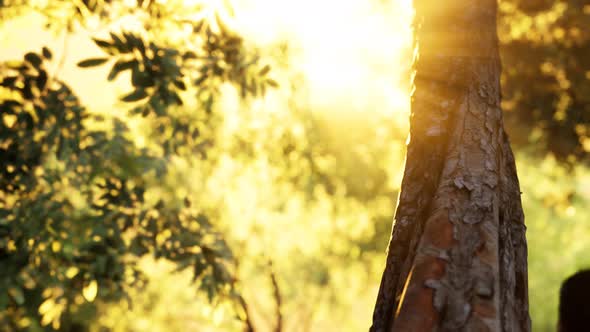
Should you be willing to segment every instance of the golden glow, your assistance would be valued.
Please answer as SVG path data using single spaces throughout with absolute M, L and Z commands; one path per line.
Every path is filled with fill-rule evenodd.
M 411 31 L 410 24 L 413 12 L 410 0 L 375 1 L 359 0 L 336 1 L 332 0 L 223 0 L 180 0 L 184 5 L 195 12 L 194 18 L 218 14 L 250 42 L 264 50 L 283 42 L 287 43 L 289 50 L 289 72 L 284 78 L 288 79 L 295 73 L 302 73 L 305 79 L 305 89 L 308 93 L 310 106 L 315 110 L 328 110 L 336 113 L 350 111 L 364 112 L 375 111 L 406 119 L 409 106 L 408 90 L 409 86 L 408 71 L 411 65 Z M 81 75 L 74 64 L 81 59 L 99 55 L 100 51 L 89 40 L 87 31 L 68 36 L 68 42 L 64 45 L 63 36 L 56 36 L 43 30 L 42 21 L 30 15 L 16 20 L 0 37 L 0 43 L 4 45 L 0 60 L 19 57 L 27 50 L 38 49 L 45 44 L 56 50 L 58 57 L 65 51 L 66 59 L 60 75 L 73 85 L 84 102 L 104 109 L 113 108 L 118 95 L 127 89 L 125 85 L 110 85 L 104 79 L 109 68 L 85 70 L 86 75 Z M 139 22 L 133 17 L 123 17 L 114 23 L 115 28 L 137 30 Z M 98 90 L 105 91 L 102 95 L 94 94 Z
M 167 9 L 181 5 L 187 10 L 175 11 L 192 19 L 218 16 L 245 38 L 246 46 L 261 50 L 261 61 L 272 64 L 271 75 L 282 87 L 268 91 L 267 96 L 244 104 L 233 87 L 224 84 L 218 110 L 223 116 L 223 128 L 216 128 L 212 158 L 193 160 L 175 155 L 165 160 L 169 171 L 164 179 L 150 172 L 144 176 L 149 185 L 145 195 L 146 206 L 154 206 L 159 199 L 179 205 L 186 196 L 207 214 L 230 242 L 239 261 L 239 287 L 253 312 L 257 331 L 273 330 L 275 308 L 268 276 L 261 264 L 272 257 L 284 300 L 284 331 L 363 331 L 369 325 L 385 259 L 384 254 L 404 164 L 403 124 L 407 124 L 409 82 L 411 59 L 411 0 L 147 0 L 143 3 L 162 3 Z M 554 156 L 541 160 L 517 152 L 518 169 L 527 219 L 531 315 L 537 331 L 553 327 L 560 281 L 579 266 L 590 266 L 588 258 L 590 231 L 590 173 L 585 166 L 561 167 Z M 100 312 L 91 322 L 114 332 L 210 331 L 243 331 L 244 309 L 223 301 L 214 309 L 193 281 L 191 270 L 178 271 L 170 261 L 145 259 L 137 263 L 150 279 L 146 287 L 128 290 L 133 301 L 105 304 L 100 297 L 112 286 L 101 279 L 88 280 L 86 266 L 59 266 L 55 277 L 71 279 L 78 287 L 72 299 L 78 306 L 90 301 Z M 0 24 L 0 61 L 22 58 L 24 54 L 47 45 L 55 56 L 48 69 L 66 81 L 90 110 L 121 115 L 128 106 L 117 102 L 118 97 L 129 90 L 129 76 L 121 75 L 116 82 L 106 82 L 110 65 L 82 70 L 75 65 L 80 60 L 103 55 L 89 37 L 103 37 L 110 29 L 143 30 L 139 15 L 125 15 L 105 27 L 90 16 L 89 29 L 65 36 L 46 31 L 40 14 L 29 14 Z M 554 29 L 554 23 L 561 21 L 570 10 L 562 0 L 535 16 L 524 15 L 513 1 L 501 1 L 503 38 L 518 38 L 550 44 L 583 37 L 584 29 Z M 46 288 L 38 311 L 41 325 L 57 328 L 71 292 L 61 287 Z M 34 238 L 26 242 L 40 253 L 32 259 L 34 268 L 42 266 L 41 255 L 66 254 L 72 244 Z M 60 201 L 67 195 L 75 210 L 82 210 L 87 202 L 67 176 L 51 189 Z M 562 64 L 548 60 L 538 70 L 555 78 L 559 89 L 577 87 L 565 74 Z M 146 130 L 125 119 L 137 135 L 134 142 L 141 148 L 154 145 Z M 38 167 L 32 170 L 39 179 L 49 177 L 61 165 L 49 154 L 46 168 Z M 584 150 L 590 153 L 590 127 L 579 125 L 576 130 Z M 15 286 L 7 290 L 12 299 L 30 305 L 23 290 Z M 18 203 L 20 196 L 0 193 L 0 206 L 11 207 Z M 193 31 L 189 24 L 186 30 L 161 37 L 176 43 Z M 558 102 L 557 120 L 565 118 L 564 110 L 572 101 L 565 97 Z M 124 280 L 144 285 L 129 266 L 124 272 Z M 18 121 L 12 114 L 0 115 L 0 123 L 10 127 Z M 162 231 L 153 239 L 161 245 L 170 239 L 170 232 Z M 20 329 L 33 328 L 39 323 L 25 318 L 19 322 Z M 10 238 L 6 247 L 9 253 L 20 249 L 19 244 Z M 334 184 L 329 193 L 321 184 L 323 174 Z M 530 141 L 537 141 L 543 133 L 538 127 L 530 132 Z M 111 1 L 126 8 L 137 4 L 136 0 Z M 88 127 L 97 130 L 107 129 L 107 123 L 91 123 Z M 364 186 L 370 186 L 362 200 L 354 197 L 355 188 L 365 193 Z M 41 286 L 28 276 L 27 290 Z M 204 251 L 195 245 L 186 251 L 199 255 Z M 192 220 L 189 227 L 194 232 L 203 226 Z M 87 236 L 97 241 L 104 239 L 88 230 Z M 147 217 L 157 219 L 161 212 L 154 210 Z M 42 7 L 51 0 L 33 0 Z M 410 274 L 400 300 L 406 296 Z M 16 166 L 6 165 L 6 171 L 15 172 Z M 107 198 L 92 203 L 103 207 Z M 285 57 L 279 45 L 288 45 Z M 311 169 L 309 160 L 313 159 L 318 169 Z M 370 183 L 378 183 L 384 186 L 371 189 Z M 54 184 L 43 179 L 42 188 Z M 68 16 L 63 10 L 56 21 Z M 91 142 L 87 139 L 81 143 L 82 149 Z M 131 234 L 122 239 L 129 245 Z M 582 9 L 590 15 L 590 4 Z M 9 92 L 0 89 L 0 98 Z M 73 2 L 54 1 L 66 5 Z
M 397 0 L 386 2 L 359 0 L 338 1 L 332 0 L 236 0 L 232 2 L 225 0 L 182 0 L 181 2 L 196 13 L 195 18 L 218 14 L 250 42 L 264 49 L 285 41 L 289 49 L 289 74 L 284 75 L 286 80 L 294 73 L 302 73 L 305 78 L 305 89 L 308 93 L 310 106 L 315 110 L 327 110 L 335 112 L 355 111 L 360 112 L 376 111 L 405 118 L 409 107 L 408 89 L 409 85 L 408 71 L 411 64 L 411 30 L 412 8 L 410 0 Z M 55 36 L 43 29 L 41 21 L 30 15 L 14 21 L 13 28 L 5 30 L 0 37 L 0 43 L 4 45 L 0 60 L 19 57 L 27 50 L 38 49 L 45 44 L 56 50 L 58 56 L 65 51 L 66 59 L 61 75 L 74 86 L 84 102 L 105 109 L 112 108 L 118 95 L 127 88 L 123 84 L 114 87 L 104 80 L 108 68 L 98 68 L 84 71 L 89 75 L 81 75 L 74 64 L 81 59 L 96 56 L 100 52 L 89 40 L 87 31 L 68 36 L 68 42 L 64 45 L 63 36 Z M 136 30 L 139 23 L 135 17 L 124 17 L 115 22 L 115 27 Z M 105 91 L 101 96 L 94 94 L 98 90 Z
M 288 323 L 307 318 L 310 331 L 329 331 L 335 320 L 339 320 L 343 328 L 337 331 L 357 331 L 367 327 L 380 273 L 368 273 L 382 269 L 382 252 L 367 255 L 362 247 L 350 244 L 352 240 L 359 242 L 375 233 L 375 220 L 392 214 L 394 196 L 381 195 L 368 202 L 360 202 L 348 197 L 342 179 L 335 182 L 335 193 L 329 193 L 311 178 L 306 187 L 285 180 L 282 174 L 293 171 L 308 177 L 307 162 L 301 153 L 292 153 L 279 160 L 271 159 L 280 139 L 291 132 L 298 150 L 315 145 L 306 127 L 307 113 L 302 117 L 290 103 L 293 99 L 308 113 L 320 112 L 330 123 L 344 113 L 368 113 L 362 119 L 369 132 L 355 138 L 354 146 L 334 146 L 335 150 L 356 151 L 371 146 L 379 147 L 378 158 L 371 156 L 372 150 L 361 155 L 375 168 L 387 174 L 386 192 L 397 191 L 402 170 L 404 144 L 393 139 L 391 132 L 407 119 L 411 58 L 411 6 L 409 0 L 319 0 L 244 0 L 226 1 L 170 0 L 167 5 L 182 3 L 195 12 L 186 12 L 191 18 L 220 16 L 227 25 L 243 36 L 248 47 L 257 47 L 262 53 L 261 61 L 272 63 L 272 76 L 282 86 L 244 107 L 234 88 L 223 86 L 222 99 L 218 105 L 224 116 L 215 165 L 200 162 L 189 167 L 185 161 L 173 157 L 167 160 L 171 175 L 165 180 L 174 183 L 176 196 L 195 195 L 202 209 L 216 211 L 216 226 L 232 225 L 228 237 L 240 244 L 241 274 L 247 299 L 261 302 L 261 312 L 266 313 L 269 301 L 264 294 L 252 294 L 250 290 L 267 289 L 268 283 L 264 274 L 251 272 L 254 256 L 273 255 L 280 278 L 284 278 L 284 293 L 297 289 L 286 303 L 294 309 L 284 317 Z M 81 70 L 75 64 L 82 59 L 101 56 L 101 51 L 89 40 L 91 36 L 103 37 L 108 29 L 77 32 L 65 38 L 44 30 L 41 19 L 33 14 L 8 22 L 0 34 L 0 44 L 4 45 L 0 60 L 22 57 L 27 52 L 46 45 L 54 51 L 55 62 L 63 58 L 63 67 L 59 69 L 59 76 L 72 86 L 84 104 L 94 111 L 121 115 L 123 106 L 117 102 L 117 97 L 129 90 L 129 77 L 122 75 L 114 82 L 106 82 L 110 65 Z M 146 270 L 151 278 L 162 278 L 168 282 L 151 284 L 163 299 L 146 315 L 141 306 L 149 301 L 135 300 L 139 308 L 132 312 L 123 305 L 109 307 L 109 315 L 101 316 L 100 323 L 123 332 L 126 325 L 142 331 L 188 330 L 211 331 L 235 331 L 243 327 L 232 319 L 245 313 L 221 305 L 215 310 L 195 298 L 196 291 L 188 291 L 190 276 L 165 270 L 158 274 Z M 350 177 L 366 177 L 352 164 L 343 165 L 334 155 L 312 156 L 318 166 L 331 174 L 344 167 L 354 170 Z M 44 324 L 58 324 L 62 308 L 54 295 L 47 295 L 42 314 Z M 97 297 L 108 285 L 94 280 L 85 284 L 75 303 L 98 302 Z M 256 149 L 256 156 L 245 160 L 228 147 L 236 143 L 234 137 L 242 137 Z M 129 15 L 119 19 L 108 28 L 138 30 L 139 18 Z M 170 326 L 169 316 L 183 316 L 176 321 L 177 326 L 188 326 L 191 318 L 201 323 L 197 328 L 175 328 Z M 146 204 L 151 204 L 165 195 L 154 187 L 146 192 Z M 342 265 L 323 253 L 328 249 L 341 257 L 350 257 L 350 262 Z M 310 270 L 311 282 L 289 272 L 303 267 Z M 74 267 L 65 267 L 65 278 L 75 278 L 82 272 Z M 157 243 L 164 243 L 171 235 L 165 231 L 154 237 Z M 210 319 L 226 328 L 201 329 Z M 336 293 L 338 306 L 327 305 L 327 294 Z M 318 259 L 318 266 L 329 268 L 329 276 L 306 261 Z M 276 54 L 277 45 L 287 44 L 286 56 Z M 143 131 L 134 140 L 143 147 L 149 139 L 142 143 Z M 190 304 L 184 312 L 177 309 L 182 302 Z M 65 248 L 50 246 L 46 249 L 61 252 Z M 310 299 L 313 306 L 297 302 Z M 197 10 L 200 4 L 208 5 L 204 11 Z M 13 122 L 12 118 L 0 118 L 5 123 Z M 341 125 L 333 121 L 330 130 Z
M 397 317 L 399 314 L 401 310 L 402 306 L 404 302 L 405 295 L 409 286 L 413 272 L 414 266 L 413 266 L 408 275 L 405 282 L 404 287 L 400 296 L 400 298 L 398 302 L 398 307 L 397 307 L 395 316 Z
M 288 41 L 289 50 L 293 52 L 290 59 L 293 70 L 301 70 L 305 76 L 312 105 L 318 108 L 335 110 L 368 111 L 373 110 L 383 112 L 407 110 L 408 106 L 407 87 L 407 71 L 411 63 L 410 56 L 412 7 L 411 1 L 403 0 L 384 2 L 361 0 L 350 0 L 346 1 L 326 0 L 321 1 L 311 0 L 237 0 L 236 5 L 236 24 L 239 30 L 259 44 L 268 45 L 282 41 Z

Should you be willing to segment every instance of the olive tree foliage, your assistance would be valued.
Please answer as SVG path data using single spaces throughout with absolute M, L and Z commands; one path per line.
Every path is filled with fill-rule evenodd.
M 499 36 L 504 67 L 503 78 L 504 106 L 508 128 L 516 145 L 542 154 L 549 152 L 559 160 L 571 165 L 577 162 L 586 162 L 590 148 L 590 133 L 587 128 L 590 121 L 590 34 L 590 5 L 588 1 L 572 0 L 551 1 L 543 0 L 505 0 L 500 2 Z
M 83 30 L 89 17 L 96 18 L 104 25 L 123 15 L 136 15 L 143 24 L 143 29 L 132 31 L 112 31 L 108 38 L 95 38 L 94 42 L 104 53 L 103 57 L 83 60 L 78 64 L 82 76 L 86 67 L 111 66 L 107 79 L 112 81 L 121 73 L 130 73 L 132 89 L 121 98 L 123 106 L 111 117 L 89 112 L 76 96 L 75 91 L 49 69 L 54 57 L 50 48 L 29 52 L 20 60 L 0 64 L 0 244 L 0 331 L 34 330 L 76 330 L 83 323 L 74 321 L 74 317 L 91 317 L 96 301 L 109 301 L 125 298 L 128 287 L 141 287 L 146 280 L 135 263 L 146 254 L 172 261 L 181 269 L 190 268 L 199 287 L 212 300 L 223 296 L 240 303 L 240 295 L 234 286 L 234 259 L 222 235 L 214 227 L 215 222 L 188 197 L 173 200 L 152 193 L 172 190 L 159 181 L 167 176 L 169 160 L 179 155 L 207 158 L 207 149 L 216 143 L 207 128 L 215 118 L 214 106 L 222 84 L 234 84 L 244 99 L 264 93 L 267 87 L 277 85 L 268 77 L 270 68 L 260 63 L 255 50 L 246 48 L 241 37 L 227 28 L 217 16 L 196 20 L 182 15 L 207 9 L 199 5 L 189 9 L 180 1 L 161 2 L 144 0 L 130 1 L 4 1 L 0 2 L 0 16 L 4 19 L 32 11 L 43 13 L 49 28 L 65 31 Z M 141 118 L 150 128 L 150 143 L 143 147 L 136 145 L 124 118 Z M 191 43 L 176 43 L 166 36 L 184 34 Z M 60 12 L 66 20 L 56 20 L 53 15 Z

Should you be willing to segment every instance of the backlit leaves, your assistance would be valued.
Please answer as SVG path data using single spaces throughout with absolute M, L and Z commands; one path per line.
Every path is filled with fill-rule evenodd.
M 506 112 L 508 129 L 515 144 L 530 146 L 533 142 L 536 152 L 542 154 L 550 153 L 563 162 L 571 164 L 585 159 L 590 151 L 590 132 L 584 129 L 590 124 L 590 81 L 586 73 L 590 72 L 590 63 L 588 55 L 590 51 L 590 15 L 585 14 L 585 8 L 590 8 L 585 2 L 557 1 L 518 1 L 501 1 L 499 27 L 500 39 L 503 44 L 501 48 L 504 66 L 503 81 L 504 108 Z
M 108 61 L 108 58 L 92 58 L 94 59 L 89 59 L 81 61 L 77 64 L 79 68 L 80 67 L 84 68 L 87 67 L 92 67 L 100 65 Z
M 138 101 L 147 97 L 148 95 L 146 91 L 142 88 L 139 88 L 137 89 L 124 97 L 120 100 L 127 102 L 133 102 Z
M 169 161 L 179 155 L 193 155 L 205 160 L 210 147 L 215 144 L 207 128 L 221 85 L 229 83 L 240 89 L 244 98 L 263 95 L 265 86 L 273 86 L 270 66 L 260 66 L 258 56 L 244 46 L 241 38 L 226 27 L 217 19 L 222 31 L 214 32 L 206 21 L 200 21 L 194 37 L 202 42 L 189 45 L 172 45 L 147 32 L 112 32 L 105 38 L 92 39 L 105 55 L 77 62 L 77 67 L 86 68 L 112 64 L 105 80 L 112 81 L 128 72 L 133 88 L 120 97 L 131 109 L 121 109 L 121 118 L 106 118 L 92 114 L 82 105 L 72 89 L 46 69 L 54 55 L 46 46 L 38 53 L 28 52 L 22 60 L 0 64 L 0 214 L 0 292 L 10 294 L 8 300 L 0 295 L 0 325 L 28 320 L 50 329 L 59 329 L 66 313 L 102 302 L 124 298 L 126 287 L 140 287 L 146 282 L 136 265 L 141 256 L 150 255 L 177 263 L 178 269 L 190 269 L 201 290 L 212 300 L 229 292 L 233 281 L 233 256 L 221 233 L 214 226 L 214 222 L 187 196 L 181 206 L 166 198 L 173 195 L 160 180 L 167 178 Z M 160 150 L 135 146 L 125 119 L 137 114 L 144 116 L 152 132 L 148 145 L 159 146 Z M 74 5 L 75 19 L 97 14 L 103 19 L 103 12 L 109 8 L 110 1 L 83 1 Z M 166 6 L 146 5 L 140 9 L 160 15 L 168 10 Z M 165 192 L 164 198 L 152 200 L 151 192 Z M 197 107 L 183 109 L 189 98 Z M 68 19 L 67 30 L 74 29 Z M 101 124 L 92 128 L 89 123 Z
M 93 302 L 97 295 L 98 291 L 98 285 L 96 281 L 97 280 L 91 280 L 88 285 L 87 285 L 82 289 L 82 293 L 85 299 L 89 302 Z

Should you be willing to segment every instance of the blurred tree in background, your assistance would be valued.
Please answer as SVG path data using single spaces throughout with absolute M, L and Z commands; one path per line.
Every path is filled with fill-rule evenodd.
M 590 5 L 587 1 L 501 0 L 499 7 L 500 12 L 499 29 L 503 67 L 502 87 L 505 121 L 511 140 L 519 153 L 519 171 L 523 194 L 523 205 L 527 218 L 529 253 L 529 298 L 533 327 L 533 331 L 551 331 L 555 330 L 558 286 L 568 274 L 564 271 L 573 272 L 590 264 L 584 253 L 590 249 L 589 240 L 587 206 L 590 196 L 587 187 L 588 173 L 586 167 L 589 153 L 590 89 Z
M 377 292 L 404 162 L 412 59 L 409 1 L 0 0 L 0 331 L 357 331 L 367 329 Z M 569 94 L 563 82 L 577 95 L 575 105 L 584 105 L 582 89 L 589 84 L 584 47 L 589 9 L 581 1 L 559 1 L 534 7 L 515 0 L 501 1 L 500 31 L 504 64 L 504 101 L 510 135 L 516 143 L 524 207 L 528 219 L 530 305 L 534 331 L 553 331 L 561 278 L 588 263 L 590 174 L 584 166 L 572 163 L 571 154 L 583 159 L 583 114 L 581 106 L 574 107 L 574 99 L 558 104 Z M 295 39 L 291 34 L 256 38 L 297 23 L 292 29 L 304 29 Z M 565 148 L 555 149 L 564 125 Z M 241 17 L 250 17 L 251 25 L 230 24 Z M 568 116 L 553 120 L 559 104 Z
M 507 120 L 512 123 L 512 136 L 514 141 L 522 146 L 533 146 L 537 153 L 551 152 L 557 159 L 571 163 L 581 161 L 585 162 L 590 151 L 590 133 L 587 128 L 590 123 L 590 7 L 587 1 L 579 0 L 548 1 L 540 0 L 500 1 L 501 20 L 499 27 L 503 55 L 504 75 L 503 83 L 504 99 L 503 107 L 506 112 Z

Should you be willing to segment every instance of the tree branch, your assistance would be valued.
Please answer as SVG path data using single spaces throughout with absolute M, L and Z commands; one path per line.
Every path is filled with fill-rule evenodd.
M 276 323 L 274 331 L 277 332 L 281 332 L 282 330 L 282 301 L 280 291 L 277 280 L 276 275 L 272 267 L 272 260 L 269 259 L 268 266 L 269 264 L 269 269 L 271 284 L 272 282 L 274 300 L 275 300 L 276 309 L 275 314 L 276 312 Z

